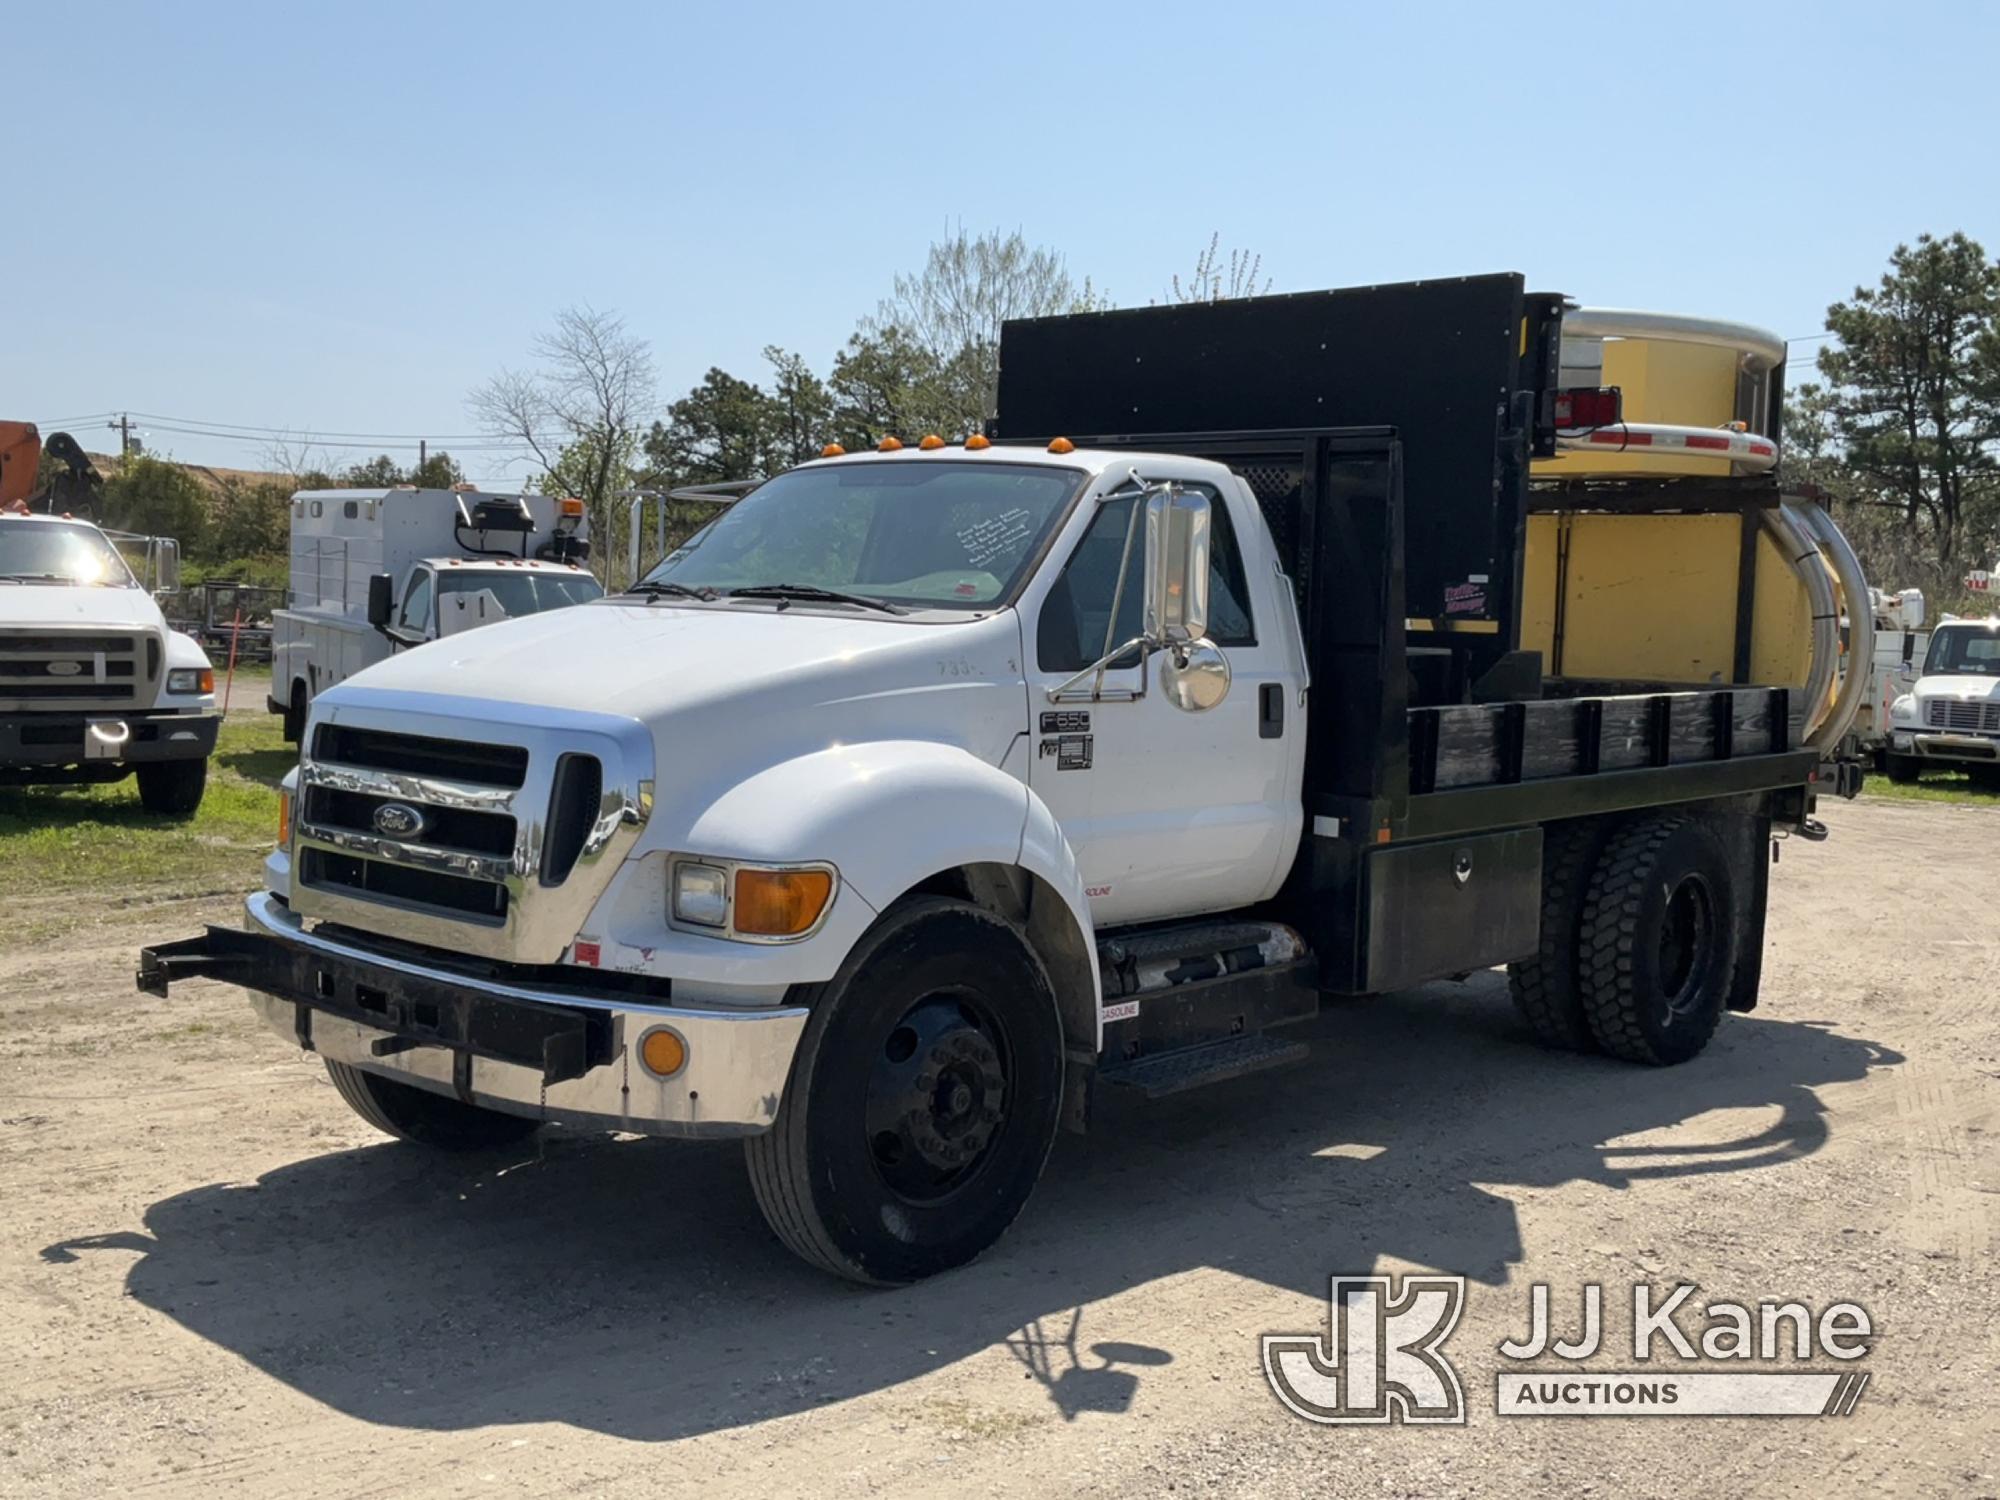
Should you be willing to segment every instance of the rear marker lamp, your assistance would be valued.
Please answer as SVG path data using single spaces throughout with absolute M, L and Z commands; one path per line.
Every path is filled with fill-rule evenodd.
M 1554 425 L 1558 430 L 1591 429 L 1618 425 L 1622 420 L 1622 388 L 1605 388 L 1575 388 L 1559 390 L 1554 394 Z

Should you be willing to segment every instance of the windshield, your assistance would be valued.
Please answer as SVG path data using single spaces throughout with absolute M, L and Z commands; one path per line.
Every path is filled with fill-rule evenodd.
M 1083 476 L 1075 470 L 1036 465 L 977 462 L 891 461 L 806 468 L 783 474 L 747 495 L 660 563 L 644 580 L 719 591 L 777 585 L 805 585 L 918 608 L 970 610 L 988 607 L 1010 594 L 1079 489 Z
M 114 547 L 94 528 L 84 525 L 31 521 L 0 521 L 0 581 L 119 587 L 134 586 L 133 576 Z
M 1967 675 L 2000 676 L 2000 631 L 1984 629 L 1939 629 L 1932 637 L 1924 669 L 1925 675 Z
M 514 617 L 577 604 L 601 597 L 604 589 L 592 576 L 579 572 L 507 571 L 456 572 L 440 570 L 438 588 L 442 599 L 489 589 L 507 616 Z

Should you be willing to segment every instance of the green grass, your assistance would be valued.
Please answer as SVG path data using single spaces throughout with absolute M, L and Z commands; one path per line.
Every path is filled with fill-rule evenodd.
M 100 906 L 164 896 L 248 889 L 257 882 L 261 861 L 276 836 L 276 784 L 296 760 L 275 717 L 262 713 L 226 719 L 210 767 L 205 798 L 193 818 L 179 819 L 148 813 L 141 806 L 134 778 L 101 787 L 0 787 L 0 904 L 91 888 Z
M 1947 803 L 2000 807 L 2000 786 L 1982 782 L 1963 772 L 1930 771 L 1924 773 L 1918 782 L 1907 784 L 1894 783 L 1884 774 L 1872 772 L 1868 775 L 1862 795 L 1867 798 L 1902 802 Z

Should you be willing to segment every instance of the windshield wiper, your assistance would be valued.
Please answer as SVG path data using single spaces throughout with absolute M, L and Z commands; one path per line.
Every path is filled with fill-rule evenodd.
M 770 598 L 782 601 L 801 600 L 847 604 L 897 615 L 909 613 L 906 609 L 879 599 L 823 588 L 815 585 L 791 583 L 773 583 L 733 588 L 726 591 L 726 596 L 733 598 Z
M 672 596 L 692 598 L 711 603 L 720 596 L 715 589 L 706 587 L 691 587 L 674 581 L 656 580 L 636 583 L 626 590 L 625 594 L 652 597 Z

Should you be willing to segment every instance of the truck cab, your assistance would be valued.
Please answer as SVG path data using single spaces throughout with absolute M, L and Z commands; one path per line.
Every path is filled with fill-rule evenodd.
M 136 554 L 149 581 L 170 592 L 178 583 L 178 549 L 170 539 L 115 535 L 71 516 L 0 513 L 0 785 L 109 783 L 136 774 L 142 804 L 150 811 L 184 818 L 199 807 L 220 723 L 210 660 L 193 638 L 169 628 L 153 595 L 126 560 Z
M 1925 769 L 1965 770 L 1985 781 L 2000 783 L 2000 621 L 1946 618 L 1932 631 L 1919 676 L 1907 693 L 1895 699 L 1890 708 L 1887 771 L 1898 782 L 1915 782 Z
M 1732 427 L 1625 419 L 1603 389 L 1558 403 L 1566 302 L 1500 276 L 1009 324 L 997 432 L 840 447 L 755 487 L 623 593 L 385 659 L 313 701 L 272 854 L 242 922 L 141 953 L 142 990 L 205 976 L 240 984 L 274 1030 L 321 1055 L 342 1098 L 389 1134 L 441 1150 L 517 1143 L 545 1125 L 743 1140 L 752 1188 L 772 1230 L 808 1262 L 864 1283 L 903 1283 L 964 1263 L 997 1238 L 1023 1206 L 1060 1128 L 1085 1129 L 1098 1088 L 1165 1095 L 1295 1061 L 1322 995 L 1371 995 L 1503 964 L 1526 1025 L 1550 1046 L 1661 1066 L 1695 1058 L 1727 1013 L 1756 1005 L 1773 838 L 1826 836 L 1813 812 L 1866 679 L 1843 676 L 1835 622 L 1867 586 L 1837 530 L 1774 480 L 1778 339 L 1695 321 L 1576 319 L 1601 344 L 1685 333 L 1722 357 L 1696 361 Z M 1623 473 L 1594 466 L 1642 446 L 1690 456 Z M 1659 607 L 1698 585 L 1701 611 Z M 1577 455 L 1542 484 L 1532 466 Z

